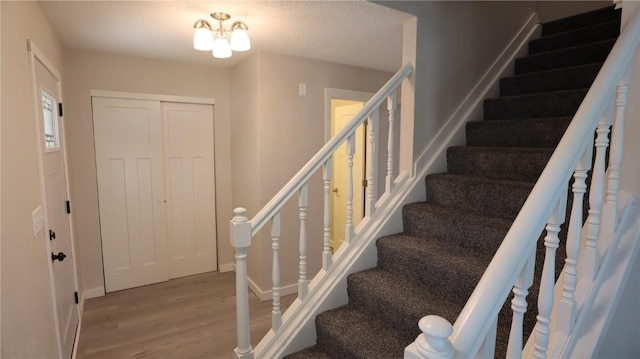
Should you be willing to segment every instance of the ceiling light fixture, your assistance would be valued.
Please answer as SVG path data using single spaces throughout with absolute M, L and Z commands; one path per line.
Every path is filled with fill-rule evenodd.
M 219 22 L 219 27 L 215 30 L 208 21 L 201 19 L 195 22 L 194 27 L 196 30 L 194 37 L 194 49 L 204 51 L 212 51 L 214 57 L 219 58 L 226 58 L 231 57 L 232 51 L 245 51 L 249 50 L 251 46 L 248 34 L 248 27 L 243 21 L 237 21 L 233 22 L 230 29 L 224 29 L 224 21 L 230 19 L 230 15 L 222 12 L 210 13 L 211 17 Z

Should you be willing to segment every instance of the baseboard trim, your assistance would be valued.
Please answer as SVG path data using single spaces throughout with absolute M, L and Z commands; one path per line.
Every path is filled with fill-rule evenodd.
M 262 301 L 267 301 L 272 300 L 273 293 L 272 289 L 264 291 L 260 289 L 260 287 L 255 284 L 255 282 L 248 277 L 248 285 L 250 290 Z M 297 293 L 297 282 L 280 288 L 280 296 L 284 296 Z
M 464 135 L 464 126 L 471 118 L 473 114 L 482 110 L 483 101 L 492 91 L 498 93 L 499 79 L 510 74 L 515 58 L 525 54 L 527 42 L 539 31 L 539 22 L 537 13 L 533 13 L 476 84 L 471 91 L 449 118 L 415 161 L 413 173 L 419 173 L 421 169 L 428 167 L 442 157 L 452 140 Z M 446 170 L 445 166 L 442 171 Z
M 105 292 L 104 287 L 94 287 L 96 288 L 91 288 L 83 290 L 83 295 L 84 299 L 88 299 L 105 296 Z
M 227 264 L 220 264 L 218 267 L 218 269 L 219 273 L 234 272 L 235 272 L 235 264 L 233 263 L 229 263 Z

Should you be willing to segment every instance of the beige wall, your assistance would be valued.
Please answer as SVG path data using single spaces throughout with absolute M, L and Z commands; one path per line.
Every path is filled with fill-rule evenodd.
M 79 249 L 80 266 L 85 290 L 97 289 L 103 286 L 103 274 L 95 159 L 90 90 L 104 90 L 180 96 L 215 98 L 214 112 L 217 231 L 219 264 L 230 264 L 234 260 L 228 237 L 228 223 L 231 218 L 231 178 L 229 110 L 229 70 L 108 54 L 76 50 L 67 50 L 65 58 L 65 87 L 67 131 L 70 159 L 71 181 L 71 197 L 74 214 L 75 234 Z
M 613 1 L 536 1 L 536 10 L 542 23 L 573 15 L 613 5 Z
M 391 77 L 391 73 L 308 59 L 269 53 L 260 53 L 235 67 L 232 71 L 232 109 L 254 105 L 257 110 L 244 112 L 236 119 L 237 112 L 232 112 L 232 152 L 234 156 L 233 178 L 234 186 L 233 205 L 247 207 L 249 219 L 276 194 L 287 182 L 325 143 L 325 87 L 368 92 L 375 92 Z M 281 279 L 281 286 L 294 284 L 297 279 L 299 225 L 297 201 L 297 195 L 282 210 L 282 234 L 280 243 Z M 323 189 L 321 171 L 312 177 L 309 185 L 308 234 L 308 278 L 312 278 L 321 266 Z M 249 276 L 260 289 L 265 291 L 271 289 L 271 257 L 270 225 L 267 225 L 255 239 L 249 253 Z M 257 86 L 258 92 L 243 93 L 237 90 L 247 80 L 250 86 Z M 298 96 L 298 88 L 301 81 L 307 84 L 307 96 Z M 242 81 L 234 76 L 242 74 Z M 250 196 L 244 190 L 253 191 Z M 257 154 L 254 159 L 250 158 L 252 154 Z M 238 79 L 238 87 L 233 87 Z
M 506 2 L 470 1 L 466 2 L 446 1 L 433 2 L 391 1 L 376 2 L 414 15 L 418 18 L 417 31 L 417 58 L 415 74 L 415 91 L 417 95 L 415 107 L 414 142 L 414 156 L 422 153 L 438 131 L 455 111 L 483 75 L 535 10 L 535 2 Z
M 2 8 L 2 108 L 2 210 L 1 311 L 2 324 L 1 358 L 55 358 L 57 353 L 48 269 L 48 256 L 44 231 L 34 238 L 30 213 L 38 206 L 42 205 L 36 157 L 36 148 L 27 46 L 27 39 L 32 39 L 58 70 L 63 72 L 63 50 L 47 19 L 36 2 L 2 2 Z

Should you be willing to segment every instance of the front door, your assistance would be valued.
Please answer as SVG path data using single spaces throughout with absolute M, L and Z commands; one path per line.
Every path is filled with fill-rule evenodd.
M 76 283 L 67 203 L 66 179 L 63 146 L 63 128 L 62 117 L 58 107 L 61 99 L 60 88 L 60 79 L 55 70 L 47 68 L 38 57 L 34 55 L 35 85 L 38 109 L 37 113 L 40 153 L 42 154 L 41 173 L 44 185 L 46 217 L 45 240 L 49 242 L 51 254 L 47 256 L 46 260 L 52 263 L 51 270 L 52 274 L 54 297 L 54 305 L 59 343 L 59 353 L 64 358 L 71 358 L 79 315 L 76 302 Z

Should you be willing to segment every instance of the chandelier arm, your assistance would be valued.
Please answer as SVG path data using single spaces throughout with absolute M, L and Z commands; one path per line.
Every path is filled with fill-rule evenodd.
M 194 23 L 193 27 L 197 29 L 202 27 L 206 27 L 211 31 L 213 31 L 211 24 L 207 21 L 202 19 L 199 19 Z
M 236 21 L 232 23 L 230 31 L 232 31 L 238 28 L 239 29 L 241 29 L 247 31 L 249 30 L 248 26 L 242 21 Z

